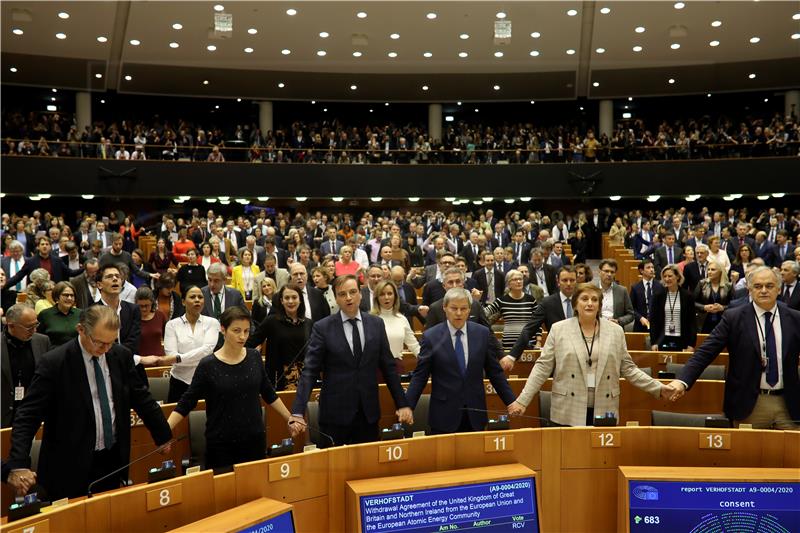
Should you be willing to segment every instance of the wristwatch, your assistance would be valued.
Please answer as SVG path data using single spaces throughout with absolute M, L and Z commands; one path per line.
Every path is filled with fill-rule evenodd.
M 181 363 L 182 359 L 180 355 L 176 355 L 176 359 L 175 363 Z

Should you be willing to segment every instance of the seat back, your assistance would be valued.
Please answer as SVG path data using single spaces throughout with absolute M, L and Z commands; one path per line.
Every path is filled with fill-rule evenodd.
M 705 427 L 705 421 L 707 417 L 725 417 L 721 414 L 705 414 L 683 413 L 679 413 L 664 411 L 653 410 L 651 413 L 651 421 L 653 426 L 669 426 L 692 427 Z
M 725 380 L 725 365 L 708 365 L 700 375 L 698 379 L 713 380 Z M 685 364 L 679 363 L 667 363 L 666 368 L 667 372 L 673 372 L 677 376 L 682 370 Z
M 169 377 L 149 377 L 149 390 L 154 400 L 164 402 L 166 403 L 168 397 L 169 385 Z
M 550 425 L 551 391 L 539 391 L 539 412 L 538 416 L 543 419 L 541 422 L 542 427 L 546 427 Z
M 205 467 L 206 443 L 205 435 L 206 419 L 206 410 L 194 410 L 189 413 L 188 419 L 190 444 L 191 460 L 192 463 L 201 465 L 201 469 Z
M 413 432 L 420 431 L 424 431 L 426 435 L 430 433 L 430 428 L 428 423 L 428 419 L 430 403 L 430 394 L 422 394 L 419 399 L 413 413 L 414 423 L 406 433 L 407 437 L 413 435 Z

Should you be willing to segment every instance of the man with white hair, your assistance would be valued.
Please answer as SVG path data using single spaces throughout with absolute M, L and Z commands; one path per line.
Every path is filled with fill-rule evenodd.
M 789 307 L 800 312 L 800 291 L 798 285 L 798 277 L 800 277 L 800 263 L 791 260 L 787 260 L 782 263 L 780 271 L 782 280 L 781 293 L 780 299 Z
M 800 418 L 800 378 L 798 374 L 798 358 L 800 354 L 800 313 L 779 302 L 780 278 L 772 269 L 759 265 L 746 276 L 752 302 L 728 310 L 704 343 L 697 349 L 671 385 L 676 391 L 672 397 L 673 401 L 681 397 L 694 383 L 706 367 L 726 348 L 730 354 L 727 372 L 723 408 L 726 415 L 737 427 L 742 423 L 749 423 L 756 429 L 797 429 Z

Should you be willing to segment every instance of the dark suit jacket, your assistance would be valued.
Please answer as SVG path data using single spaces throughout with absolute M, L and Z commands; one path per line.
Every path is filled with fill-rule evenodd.
M 51 280 L 55 283 L 62 281 L 68 281 L 70 277 L 79 275 L 83 269 L 72 270 L 67 267 L 61 260 L 57 253 L 51 251 L 50 258 L 52 271 Z M 30 273 L 41 266 L 41 257 L 37 252 L 33 257 L 27 258 L 25 263 L 18 273 L 9 279 L 6 284 L 9 287 L 14 285 L 21 280 L 29 277 Z
M 566 318 L 561 301 L 561 294 L 558 290 L 557 292 L 546 297 L 541 300 L 536 307 L 531 318 L 524 326 L 515 344 L 509 353 L 514 359 L 518 358 L 527 347 L 531 339 L 535 337 L 539 332 L 543 323 L 549 331 L 553 324 Z
M 681 349 L 691 346 L 695 346 L 697 338 L 696 316 L 695 311 L 694 298 L 683 288 L 679 289 L 680 307 L 680 324 L 681 332 L 680 339 Z M 665 326 L 668 321 L 666 316 L 665 307 L 667 296 L 667 292 L 665 288 L 664 290 L 657 293 L 654 290 L 650 323 L 650 335 L 651 345 L 661 344 L 664 340 L 665 334 Z
M 13 417 L 14 405 L 14 388 L 17 384 L 11 374 L 10 358 L 6 336 L 6 331 L 0 334 L 0 359 L 2 370 L 2 416 L 0 422 L 0 427 L 11 427 Z M 38 366 L 42 355 L 51 349 L 51 344 L 49 338 L 44 334 L 34 333 L 30 341 L 34 359 L 35 365 Z
M 304 365 L 291 413 L 304 415 L 309 396 L 320 373 L 324 373 L 319 400 L 319 423 L 346 426 L 352 423 L 360 405 L 368 423 L 376 423 L 380 417 L 380 406 L 376 371 L 380 370 L 397 407 L 406 407 L 407 404 L 389 345 L 383 322 L 379 317 L 361 312 L 364 332 L 364 347 L 360 359 L 356 359 L 347 342 L 340 312 L 314 323 Z M 309 421 L 314 425 L 318 421 Z
M 650 319 L 647 307 L 644 282 L 640 281 L 631 288 L 630 296 L 634 312 L 633 332 L 646 332 L 650 331 L 641 324 L 640 319 L 643 317 Z M 659 280 L 654 279 L 651 281 L 653 298 L 657 293 L 665 291 Z
M 87 308 L 91 299 L 91 295 L 86 274 L 84 272 L 78 276 L 71 278 L 70 281 L 74 286 L 76 294 L 75 304 L 77 308 L 83 309 Z
M 224 287 L 224 292 L 225 296 L 224 302 L 225 308 L 233 306 L 239 306 L 246 309 L 246 307 L 241 292 L 235 289 L 228 287 Z M 213 301 L 210 289 L 207 285 L 201 289 L 204 297 L 204 306 L 201 314 L 215 318 L 213 310 Z
M 330 307 L 322 292 L 318 289 L 312 286 L 306 285 L 306 289 L 308 293 L 309 301 L 311 308 L 312 321 L 316 322 L 330 315 Z
M 476 255 L 473 251 L 472 244 L 468 242 L 463 250 L 463 255 L 467 263 L 467 267 L 468 271 L 472 272 L 480 268 L 479 262 L 480 246 Z
M 790 297 L 789 301 L 783 300 L 786 305 L 792 309 L 800 312 L 800 280 L 796 280 Z M 781 295 L 783 295 L 783 291 L 785 290 L 785 286 L 781 286 Z
M 431 304 L 427 315 L 425 318 L 424 326 L 425 330 L 430 329 L 446 320 L 446 315 L 443 308 L 443 299 L 439 299 Z M 487 328 L 492 329 L 483 310 L 483 307 L 479 301 L 474 299 L 470 310 L 469 321 L 479 324 Z M 494 343 L 498 354 L 502 357 L 502 346 L 499 340 L 493 334 Z
M 766 240 L 761 243 L 760 247 L 757 243 L 752 244 L 753 249 L 757 257 L 761 257 L 764 261 L 767 266 L 773 265 L 775 252 L 774 251 L 774 246 L 768 241 Z
M 480 268 L 473 273 L 472 279 L 474 279 L 477 285 L 478 290 L 482 291 L 481 302 L 483 303 L 487 303 L 488 287 L 487 277 L 485 268 Z M 497 298 L 503 295 L 505 288 L 505 275 L 495 267 L 493 276 L 495 296 Z
M 446 292 L 443 285 L 440 281 L 433 279 L 424 285 L 422 293 L 422 299 L 423 305 L 427 305 L 429 306 L 434 302 L 443 298 Z
M 44 421 L 44 431 L 38 465 L 38 482 L 46 488 L 50 499 L 84 496 L 93 479 L 89 478 L 95 443 L 95 420 L 87 375 L 78 338 L 45 354 L 40 361 L 30 388 L 16 414 L 11 439 L 11 451 L 8 461 L 11 468 L 28 468 L 30 464 L 29 454 L 33 437 Z M 130 409 L 134 409 L 150 431 L 156 444 L 163 444 L 171 438 L 172 434 L 159 406 L 154 400 L 134 369 L 130 353 L 124 347 L 114 344 L 106 355 L 111 379 L 116 421 L 116 448 L 118 452 L 113 461 L 112 470 L 124 465 L 130 461 Z M 128 480 L 127 469 L 120 473 L 120 479 Z
M 693 294 L 696 287 L 699 283 L 701 279 L 700 274 L 700 269 L 699 265 L 695 260 L 693 262 L 686 264 L 683 271 L 684 277 L 684 286 L 690 294 Z M 706 272 L 708 267 L 706 265 Z
M 656 277 L 661 280 L 661 272 L 664 267 L 668 265 L 667 245 L 663 245 L 656 249 L 654 253 L 654 265 L 656 272 Z M 673 264 L 676 264 L 683 259 L 683 253 L 681 248 L 677 244 L 672 246 L 673 252 Z
M 794 255 L 795 247 L 787 242 L 786 247 L 786 251 L 783 258 L 780 257 L 780 246 L 776 245 L 773 248 L 773 261 L 771 266 L 775 267 L 780 268 L 783 261 L 790 260 L 794 260 Z
M 510 245 L 514 251 L 514 260 L 516 265 L 528 263 L 531 249 L 531 244 L 524 242 L 519 244 L 513 243 Z M 521 250 L 518 250 L 518 245 Z M 520 255 L 519 251 L 521 251 L 521 255 Z
M 727 372 L 723 408 L 726 415 L 733 420 L 743 420 L 751 414 L 759 394 L 761 376 L 763 371 L 760 356 L 761 350 L 756 323 L 756 313 L 752 303 L 725 310 L 721 321 L 685 365 L 677 377 L 690 388 L 704 370 L 726 346 L 730 356 Z M 800 380 L 798 376 L 798 355 L 800 351 L 800 313 L 790 309 L 779 301 L 780 326 L 782 335 L 782 349 L 781 358 L 783 371 L 784 393 L 782 397 L 793 420 L 800 420 Z
M 322 257 L 329 255 L 338 255 L 341 248 L 344 244 L 338 240 L 336 241 L 332 250 L 329 239 L 325 239 L 320 246 L 320 252 Z
M 543 266 L 545 282 L 545 285 L 548 291 L 548 295 L 553 294 L 557 291 L 556 272 L 555 268 L 545 263 Z M 540 286 L 539 280 L 532 263 L 528 265 L 530 276 L 530 282 Z
M 141 330 L 141 315 L 138 306 L 125 301 L 121 301 L 120 316 L 120 331 L 119 335 L 120 343 L 130 350 L 131 354 L 139 354 L 139 341 Z M 90 305 L 106 305 L 101 300 Z
M 464 414 L 463 407 L 480 410 L 467 412 L 473 430 L 483 430 L 487 422 L 484 377 L 484 372 L 506 405 L 514 401 L 515 397 L 499 364 L 495 346 L 490 339 L 495 337 L 490 329 L 470 321 L 466 326 L 468 357 L 466 372 L 462 374 L 451 339 L 447 321 L 425 331 L 422 337 L 419 358 L 406 394 L 407 402 L 413 409 L 431 376 L 432 386 L 428 422 L 435 432 L 453 432 L 457 430 Z

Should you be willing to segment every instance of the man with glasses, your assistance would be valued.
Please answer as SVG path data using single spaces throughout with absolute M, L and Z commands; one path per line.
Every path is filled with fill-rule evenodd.
M 599 285 L 603 293 L 603 297 L 601 313 L 602 317 L 618 324 L 624 328 L 628 324 L 633 322 L 635 314 L 629 294 L 624 287 L 615 283 L 615 277 L 618 267 L 616 260 L 612 259 L 603 259 L 600 263 L 600 268 Z
M 0 355 L 2 363 L 2 417 L 0 421 L 0 428 L 12 427 L 15 411 L 28 390 L 36 368 L 43 354 L 50 350 L 51 344 L 47 336 L 36 332 L 39 325 L 35 311 L 29 304 L 19 303 L 10 307 L 6 314 L 7 327 L 0 334 Z
M 780 282 L 779 275 L 766 266 L 757 266 L 747 275 L 747 282 L 752 302 L 728 310 L 703 344 L 696 350 L 671 385 L 676 390 L 671 399 L 675 401 L 691 388 L 702 372 L 726 346 L 730 356 L 727 372 L 723 408 L 726 415 L 737 427 L 743 423 L 752 424 L 754 429 L 768 429 L 797 430 L 800 424 L 800 380 L 798 373 L 798 359 L 800 352 L 800 313 L 779 302 Z
M 78 338 L 42 355 L 25 399 L 17 410 L 11 435 L 11 450 L 7 463 L 10 473 L 7 481 L 19 495 L 25 495 L 35 483 L 46 491 L 46 496 L 40 493 L 40 498 L 52 500 L 85 496 L 93 482 L 101 479 L 130 462 L 130 412 L 133 408 L 150 432 L 156 445 L 167 443 L 173 435 L 160 408 L 136 373 L 129 352 L 116 342 L 121 322 L 111 307 L 93 306 L 82 312 L 78 327 Z M 43 421 L 45 425 L 37 473 L 30 470 L 30 444 Z M 92 492 L 116 489 L 128 479 L 127 468 L 92 486 Z M 167 445 L 163 453 L 170 453 Z

